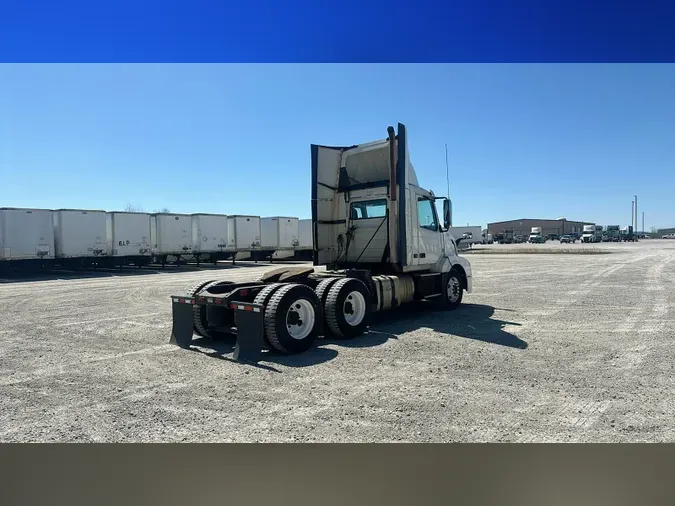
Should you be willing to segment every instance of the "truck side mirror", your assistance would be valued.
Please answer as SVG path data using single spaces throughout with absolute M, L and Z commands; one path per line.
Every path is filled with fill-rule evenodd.
M 443 201 L 444 228 L 446 230 L 448 230 L 452 225 L 451 206 L 451 202 L 448 198 Z

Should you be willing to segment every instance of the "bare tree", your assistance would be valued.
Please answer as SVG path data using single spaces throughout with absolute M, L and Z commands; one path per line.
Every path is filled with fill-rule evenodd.
M 128 203 L 127 203 L 125 207 L 125 211 L 128 212 L 144 212 L 144 210 L 142 206 L 134 204 Z
M 162 207 L 164 208 L 154 210 L 153 212 L 156 213 L 169 213 L 171 212 L 169 208 L 165 207 Z

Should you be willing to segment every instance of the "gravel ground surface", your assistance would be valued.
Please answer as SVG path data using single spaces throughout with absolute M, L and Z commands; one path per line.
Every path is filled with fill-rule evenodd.
M 349 342 L 320 341 L 317 348 L 295 357 L 267 356 L 260 368 L 231 362 L 231 342 L 184 351 L 168 344 L 171 327 L 170 294 L 182 293 L 191 283 L 212 278 L 243 279 L 259 275 L 267 266 L 227 267 L 197 271 L 63 276 L 50 275 L 43 279 L 6 280 L 0 284 L 0 441 L 163 442 L 175 441 L 358 442 L 604 441 L 675 441 L 675 241 L 646 240 L 636 244 L 602 244 L 595 247 L 614 251 L 608 255 L 467 254 L 474 268 L 474 291 L 457 311 L 443 313 L 416 306 L 378 319 L 369 334 Z M 557 248 L 556 242 L 536 247 Z

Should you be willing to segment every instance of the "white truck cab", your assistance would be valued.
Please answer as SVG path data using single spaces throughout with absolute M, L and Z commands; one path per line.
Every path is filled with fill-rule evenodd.
M 582 233 L 582 242 L 589 243 L 596 242 L 596 229 L 595 225 L 584 225 Z
M 455 266 L 463 272 L 466 279 L 466 291 L 471 292 L 471 264 L 457 253 L 457 242 L 448 231 L 452 224 L 451 203 L 446 197 L 438 197 L 431 191 L 420 186 L 408 152 L 405 127 L 399 123 L 396 137 L 391 126 L 388 139 L 346 147 L 312 146 L 312 213 L 314 225 L 315 265 L 326 265 L 329 269 L 352 268 L 365 268 L 377 273 L 413 273 L 420 272 L 439 273 L 448 272 Z M 443 200 L 443 217 L 437 216 L 436 200 Z
M 528 242 L 533 243 L 544 243 L 545 241 L 542 230 L 542 227 L 532 227 L 531 230 L 528 240 Z

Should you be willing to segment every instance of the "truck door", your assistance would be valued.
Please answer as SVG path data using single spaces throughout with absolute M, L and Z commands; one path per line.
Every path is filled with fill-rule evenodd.
M 420 194 L 415 194 L 416 201 L 417 223 L 413 223 L 416 229 L 416 250 L 413 254 L 413 265 L 430 265 L 435 264 L 439 261 L 442 249 L 441 244 L 442 235 L 434 201 L 426 195 Z

